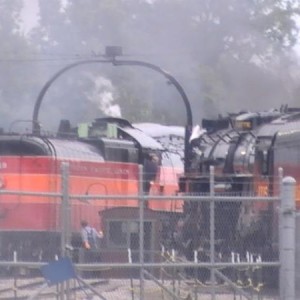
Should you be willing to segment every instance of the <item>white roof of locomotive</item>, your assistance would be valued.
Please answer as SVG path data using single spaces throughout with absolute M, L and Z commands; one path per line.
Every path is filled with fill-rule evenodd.
M 175 136 L 184 138 L 184 133 L 185 131 L 183 126 L 165 125 L 163 125 L 155 123 L 137 123 L 133 124 L 133 126 L 141 130 L 147 134 L 155 138 L 156 137 L 160 137 Z

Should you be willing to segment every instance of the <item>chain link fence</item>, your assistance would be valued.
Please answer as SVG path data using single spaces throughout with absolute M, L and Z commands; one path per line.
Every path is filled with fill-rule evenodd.
M 40 294 L 41 299 L 213 299 L 295 299 L 295 247 L 295 183 L 292 179 L 283 180 L 280 175 L 274 188 L 276 196 L 271 196 L 260 180 L 259 193 L 247 192 L 235 194 L 226 191 L 215 179 L 212 168 L 208 191 L 200 194 L 182 194 L 162 196 L 159 187 L 154 187 L 149 194 L 143 194 L 143 171 L 139 169 L 140 178 L 136 181 L 122 183 L 119 194 L 109 195 L 109 183 L 93 181 L 89 184 L 87 189 L 79 193 L 73 180 L 70 185 L 71 173 L 67 164 L 62 165 L 61 184 L 54 193 L 1 191 L 1 201 L 6 196 L 33 197 L 46 200 L 38 205 L 49 205 L 49 212 L 56 218 L 48 225 L 53 229 L 46 232 L 25 232 L 16 234 L 2 230 L 0 238 L 2 251 L 0 264 L 1 276 L 0 299 L 23 299 L 28 297 L 42 285 L 44 280 L 40 271 L 42 266 L 61 257 L 70 257 L 78 274 L 93 287 L 94 291 L 87 291 L 77 282 L 71 280 L 47 289 Z M 87 250 L 82 247 L 80 232 L 80 220 L 86 220 L 105 235 L 99 241 L 99 250 Z M 129 193 L 123 194 L 125 184 Z

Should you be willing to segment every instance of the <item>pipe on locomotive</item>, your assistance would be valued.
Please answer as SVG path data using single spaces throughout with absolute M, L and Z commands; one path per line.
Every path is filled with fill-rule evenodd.
M 69 70 L 78 66 L 86 64 L 99 63 L 112 63 L 113 66 L 140 66 L 151 69 L 163 75 L 170 83 L 174 85 L 176 89 L 179 93 L 185 105 L 186 111 L 185 139 L 184 152 L 184 171 L 187 172 L 189 171 L 191 163 L 191 149 L 189 141 L 192 131 L 193 124 L 192 117 L 192 113 L 190 103 L 186 94 L 183 88 L 175 78 L 169 73 L 165 71 L 159 67 L 153 64 L 147 62 L 134 60 L 116 60 L 116 56 L 122 56 L 122 48 L 114 46 L 108 46 L 105 50 L 105 55 L 106 59 L 97 59 L 85 60 L 70 64 L 66 66 L 53 75 L 45 84 L 41 90 L 38 96 L 34 107 L 32 125 L 33 123 L 32 132 L 35 135 L 40 135 L 40 124 L 38 118 L 40 107 L 43 99 L 47 91 L 55 80 L 59 78 L 62 74 Z

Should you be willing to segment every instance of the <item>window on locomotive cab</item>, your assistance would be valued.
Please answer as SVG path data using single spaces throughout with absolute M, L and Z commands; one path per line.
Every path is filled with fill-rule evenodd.
M 127 227 L 126 221 L 110 221 L 108 224 L 108 236 L 109 246 L 111 247 L 122 248 L 126 248 L 127 246 L 127 234 L 126 225 Z
M 131 250 L 136 251 L 139 247 L 139 220 L 129 219 L 131 220 L 112 220 L 108 221 L 108 247 L 114 249 L 112 248 L 121 249 L 126 249 L 130 248 Z M 144 221 L 144 244 L 145 250 L 150 250 L 152 247 L 152 231 L 153 225 L 152 221 Z
M 9 141 L 5 140 L 6 141 L 1 141 L 0 146 L 0 154 L 3 155 L 9 155 L 13 156 L 15 155 L 19 156 L 20 155 L 24 156 L 27 155 L 43 155 L 45 154 L 45 150 L 41 147 L 39 147 L 35 144 L 27 143 L 23 141 L 17 140 L 13 141 Z
M 128 151 L 127 149 L 115 148 L 107 148 L 106 151 L 106 159 L 108 160 L 120 162 L 128 162 Z
M 128 149 L 128 162 L 138 162 L 138 151 L 135 149 Z

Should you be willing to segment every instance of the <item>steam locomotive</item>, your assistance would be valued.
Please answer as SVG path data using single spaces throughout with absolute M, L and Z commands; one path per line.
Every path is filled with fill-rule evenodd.
M 115 207 L 138 207 L 137 199 L 130 199 L 131 194 L 136 196 L 139 191 L 139 165 L 143 165 L 143 192 L 147 194 L 173 195 L 178 189 L 177 174 L 182 171 L 182 162 L 179 151 L 167 151 L 159 139 L 171 140 L 168 126 L 164 126 L 165 135 L 155 138 L 134 126 L 124 119 L 108 117 L 97 119 L 90 123 L 86 123 L 73 127 L 68 120 L 61 120 L 57 133 L 51 135 L 37 134 L 1 133 L 0 138 L 0 187 L 3 192 L 0 196 L 0 255 L 3 260 L 12 260 L 15 252 L 19 260 L 42 261 L 54 258 L 55 254 L 59 255 L 60 247 L 60 236 L 62 220 L 60 196 L 54 197 L 50 194 L 61 193 L 62 180 L 61 163 L 66 161 L 69 165 L 69 194 L 84 195 L 129 195 L 127 200 L 96 200 L 85 202 L 77 200 L 72 200 L 70 206 L 72 216 L 70 225 L 72 234 L 80 231 L 80 220 L 85 219 L 93 226 L 99 228 L 99 211 Z M 147 204 L 148 208 L 154 211 L 169 213 L 182 210 L 181 202 L 167 201 L 157 202 L 149 200 Z M 184 140 L 180 133 L 175 135 L 175 139 L 179 144 Z M 19 193 L 6 194 L 5 191 L 15 191 Z M 24 192 L 40 193 L 37 195 L 29 195 Z M 156 124 L 148 124 L 149 129 Z
M 285 106 L 280 109 L 256 113 L 243 112 L 212 120 L 203 119 L 202 127 L 195 128 L 190 141 L 190 145 L 192 149 L 191 168 L 180 179 L 180 192 L 189 195 L 198 195 L 210 192 L 210 166 L 214 166 L 214 183 L 213 190 L 216 195 L 235 196 L 249 195 L 254 196 L 267 196 L 278 195 L 279 191 L 278 176 L 278 169 L 282 168 L 285 175 L 293 176 L 298 183 L 297 187 L 296 204 L 299 209 L 300 203 L 300 108 L 289 108 Z M 246 251 L 261 254 L 265 259 L 271 259 L 271 255 L 275 255 L 278 240 L 276 204 L 256 201 L 240 202 L 230 201 L 226 202 L 215 202 L 215 228 L 216 250 L 221 253 L 230 255 L 230 251 L 235 251 L 245 255 Z M 209 203 L 185 202 L 184 209 L 184 220 L 183 231 L 184 243 L 188 242 L 190 248 L 185 250 L 187 254 L 202 247 L 204 242 L 209 240 L 210 219 L 209 214 Z

